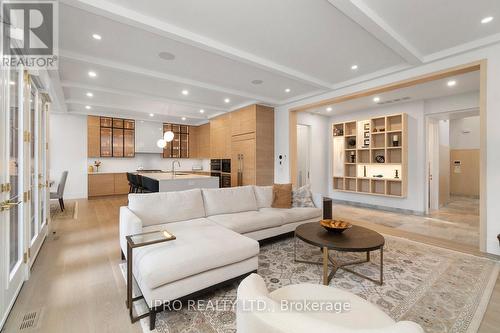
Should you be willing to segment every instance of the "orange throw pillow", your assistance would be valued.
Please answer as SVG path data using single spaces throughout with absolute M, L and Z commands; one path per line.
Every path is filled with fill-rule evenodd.
M 291 208 L 292 206 L 292 184 L 274 184 L 273 187 L 273 199 L 271 207 L 276 208 Z

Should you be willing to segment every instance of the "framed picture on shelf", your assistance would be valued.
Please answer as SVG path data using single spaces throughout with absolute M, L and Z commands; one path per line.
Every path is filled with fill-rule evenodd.
M 369 146 L 370 142 L 370 140 L 369 139 L 365 139 L 364 142 L 364 146 Z
M 364 138 L 369 138 L 370 137 L 370 133 L 368 132 L 364 132 Z
M 364 125 L 364 129 L 365 131 L 369 131 L 370 129 L 370 124 L 369 123 L 365 123 Z

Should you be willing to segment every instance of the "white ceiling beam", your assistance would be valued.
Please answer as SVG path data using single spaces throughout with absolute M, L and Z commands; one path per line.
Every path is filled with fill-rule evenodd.
M 169 104 L 173 104 L 191 107 L 200 109 L 204 109 L 206 111 L 223 112 L 227 112 L 231 110 L 230 108 L 221 108 L 221 107 L 208 104 L 196 103 L 183 100 L 171 99 L 160 96 L 141 93 L 133 92 L 135 91 L 117 89 L 109 88 L 101 87 L 103 86 L 91 85 L 67 80 L 65 81 L 61 81 L 61 86 L 64 88 L 71 88 L 96 92 L 139 98 L 149 100 L 154 100 L 165 103 Z
M 107 17 L 119 22 L 169 38 L 228 58 L 242 62 L 279 75 L 319 88 L 327 89 L 332 84 L 307 74 L 239 49 L 195 33 L 168 23 L 164 21 L 129 9 L 104 0 L 61 0 L 61 2 L 93 13 L 102 16 Z
M 352 20 L 361 26 L 389 48 L 402 57 L 407 62 L 414 65 L 423 63 L 423 57 L 417 49 L 412 45 L 402 36 L 398 33 L 388 24 L 362 0 L 328 0 L 331 4 Z
M 155 115 L 159 115 L 179 118 L 184 117 L 194 119 L 206 119 L 206 116 L 198 115 L 190 113 L 181 115 L 171 114 L 167 113 L 163 113 L 163 110 L 149 111 L 140 110 L 135 108 L 125 107 L 122 105 L 102 103 L 93 103 L 87 100 L 72 99 L 65 100 L 65 104 L 76 105 L 89 105 L 93 108 L 101 108 L 113 110 L 127 111 L 136 113 L 145 114 L 154 113 Z
M 131 65 L 124 63 L 118 62 L 96 57 L 86 55 L 66 50 L 59 50 L 59 54 L 60 58 L 64 58 L 96 65 L 113 69 L 118 71 L 131 73 L 139 75 L 146 76 L 156 79 L 178 83 L 190 86 L 218 92 L 224 94 L 242 97 L 249 99 L 276 104 L 278 103 L 278 101 L 265 96 L 256 95 L 242 91 L 194 80 L 188 79 L 174 75 L 168 74 Z

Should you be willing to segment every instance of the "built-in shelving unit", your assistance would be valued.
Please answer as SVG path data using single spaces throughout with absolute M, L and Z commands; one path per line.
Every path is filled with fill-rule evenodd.
M 333 147 L 333 190 L 394 197 L 406 197 L 407 179 L 407 116 L 405 113 L 373 118 L 366 120 L 345 122 L 333 124 L 332 129 L 334 142 Z

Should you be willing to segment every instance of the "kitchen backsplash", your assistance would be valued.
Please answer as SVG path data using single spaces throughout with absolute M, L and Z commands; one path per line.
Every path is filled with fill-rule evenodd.
M 167 171 L 171 170 L 172 161 L 177 160 L 179 161 L 181 166 L 180 168 L 176 165 L 176 170 L 188 171 L 192 170 L 194 166 L 196 168 L 202 167 L 203 171 L 210 171 L 210 160 L 206 159 L 175 159 L 163 158 L 159 155 L 155 154 L 136 154 L 135 158 L 88 158 L 87 162 L 87 166 L 94 165 L 94 161 L 97 160 L 101 161 L 101 165 L 99 168 L 99 172 L 121 172 L 134 171 L 141 167 L 144 169 L 159 169 Z

